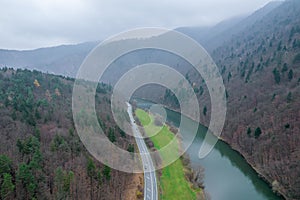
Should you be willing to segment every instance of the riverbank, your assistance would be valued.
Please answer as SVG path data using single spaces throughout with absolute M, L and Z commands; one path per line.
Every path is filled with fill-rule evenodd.
M 186 167 L 181 159 L 177 159 L 174 163 L 160 170 L 159 184 L 160 192 L 160 199 L 197 199 L 204 196 L 202 189 L 193 187 L 193 185 L 187 178 L 187 173 L 190 173 L 190 169 Z M 151 137 L 151 141 L 152 141 L 155 149 L 159 150 L 171 142 L 175 137 L 173 133 L 167 125 L 157 126 L 154 122 L 154 117 L 141 109 L 137 109 L 135 113 L 140 122 L 143 126 L 147 135 L 152 135 L 153 132 L 160 131 L 155 136 Z M 178 152 L 160 152 L 160 156 L 162 160 L 162 162 L 168 158 L 170 153 L 179 153 L 180 150 L 178 146 L 174 150 Z
M 219 140 L 227 145 L 234 151 L 240 155 L 246 162 L 256 173 L 259 178 L 269 185 L 270 189 L 272 189 L 274 193 L 275 194 L 279 197 L 283 198 L 284 199 L 288 199 L 282 192 L 278 191 L 274 191 L 272 187 L 272 183 L 273 181 L 268 179 L 265 175 L 261 172 L 252 164 L 251 163 L 243 154 L 241 149 L 240 151 L 239 148 L 233 146 L 223 138 L 222 137 L 218 137 Z
M 260 179 L 266 186 L 266 187 L 270 189 L 270 192 L 272 189 L 272 183 L 275 181 L 273 180 L 267 179 L 267 177 L 258 169 L 252 164 L 251 160 L 248 159 L 247 156 L 245 157 L 244 155 L 247 155 L 240 149 L 235 145 L 230 144 L 225 138 L 221 137 L 219 137 L 219 144 L 223 144 L 222 143 L 229 148 L 234 152 L 240 156 L 248 167 L 251 168 L 253 174 L 256 174 L 257 179 Z M 289 199 L 283 195 L 282 192 L 279 191 L 279 193 L 271 192 L 275 196 L 278 195 L 279 199 L 284 199 L 282 198 Z M 143 103 L 143 101 L 145 101 L 145 105 L 153 103 L 155 104 L 155 102 L 150 102 L 146 100 L 141 99 L 139 100 L 138 100 L 141 106 Z M 175 109 L 171 109 L 167 108 L 169 111 L 167 112 L 173 112 L 179 114 L 181 113 L 179 111 Z M 186 116 L 184 117 L 186 117 L 195 122 L 196 121 Z M 248 176 L 248 172 L 244 175 Z M 176 121 L 175 125 L 177 123 Z M 216 145 L 219 146 L 221 145 Z M 240 162 L 242 161 L 237 161 Z

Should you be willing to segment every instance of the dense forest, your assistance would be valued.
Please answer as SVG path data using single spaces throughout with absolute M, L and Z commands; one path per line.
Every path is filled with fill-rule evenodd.
M 74 80 L 70 78 L 46 74 L 37 71 L 21 70 L 14 70 L 10 68 L 2 68 L 0 72 L 0 132 L 1 136 L 0 145 L 0 199 L 7 199 L 129 199 L 142 197 L 143 176 L 139 174 L 127 174 L 113 169 L 100 163 L 93 159 L 82 144 L 74 128 L 71 106 L 73 84 Z M 134 151 L 134 140 L 119 130 L 113 120 L 110 110 L 110 98 L 111 86 L 99 83 L 96 96 L 96 105 L 99 122 L 111 141 L 117 145 L 129 151 Z
M 282 193 L 288 199 L 300 199 L 300 151 L 299 147 L 300 141 L 299 133 L 300 121 L 300 95 L 299 91 L 300 83 L 300 0 L 290 0 L 283 3 L 252 25 L 233 35 L 231 39 L 212 52 L 212 56 L 220 70 L 222 74 L 226 89 L 227 103 L 227 117 L 222 138 L 242 154 L 253 167 L 268 181 L 275 191 Z M 210 118 L 210 98 L 204 81 L 192 69 L 186 76 L 194 86 L 194 90 L 197 94 L 201 105 L 202 115 L 201 120 L 203 124 L 208 125 Z M 165 100 L 172 100 L 172 94 L 166 92 Z
M 245 157 L 248 162 L 270 185 L 274 191 L 280 193 L 287 199 L 293 200 L 300 199 L 300 110 L 300 0 L 287 0 L 278 2 L 273 2 L 249 16 L 217 25 L 211 28 L 183 28 L 178 30 L 191 36 L 206 48 L 219 68 L 226 88 L 227 106 L 227 115 L 224 129 L 221 138 Z M 122 173 L 96 162 L 83 147 L 76 133 L 72 119 L 71 102 L 73 79 L 64 77 L 44 74 L 37 71 L 19 70 L 4 68 L 0 72 L 0 130 L 1 135 L 0 154 L 0 182 L 2 199 L 32 199 L 36 198 L 57 199 L 71 198 L 76 199 L 112 199 L 127 198 L 128 192 L 136 197 L 142 197 L 142 176 Z M 86 55 L 97 44 L 87 43 L 73 46 L 63 46 L 26 51 L 0 50 L 0 66 L 23 67 L 74 76 Z M 111 73 L 107 73 L 107 82 L 112 84 L 127 70 L 131 67 L 146 63 L 161 63 L 172 67 L 184 75 L 194 89 L 200 104 L 201 124 L 209 126 L 211 102 L 205 81 L 187 62 L 161 51 L 144 50 L 135 54 L 129 54 L 127 58 L 120 58 L 118 62 L 112 63 Z M 96 105 L 99 122 L 112 142 L 129 151 L 135 151 L 134 140 L 116 127 L 110 109 L 110 99 L 111 87 L 105 84 L 99 84 L 96 97 Z M 163 104 L 178 111 L 179 104 L 176 97 L 170 90 L 149 85 L 138 90 L 134 96 Z

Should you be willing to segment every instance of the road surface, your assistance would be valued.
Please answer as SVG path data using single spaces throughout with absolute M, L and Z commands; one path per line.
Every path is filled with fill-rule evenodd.
M 150 155 L 147 147 L 135 122 L 132 112 L 132 106 L 128 103 L 127 102 L 128 107 L 127 111 L 129 115 L 131 122 L 133 132 L 141 157 L 143 165 L 144 173 L 144 200 L 157 200 L 158 198 L 157 187 L 157 183 L 155 169 Z

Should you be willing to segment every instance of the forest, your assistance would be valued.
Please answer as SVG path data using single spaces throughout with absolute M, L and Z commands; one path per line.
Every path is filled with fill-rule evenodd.
M 134 195 L 142 193 L 142 176 L 138 174 L 129 174 L 120 172 L 100 163 L 89 154 L 81 142 L 74 127 L 71 106 L 72 90 L 74 79 L 65 77 L 46 74 L 36 71 L 8 68 L 0 69 L 0 126 L 1 130 L 0 153 L 0 199 L 125 199 L 129 198 L 128 194 Z M 97 88 L 96 103 L 98 120 L 112 142 L 133 153 L 135 147 L 133 138 L 124 134 L 114 123 L 111 116 L 109 95 L 111 91 L 111 86 L 100 83 Z

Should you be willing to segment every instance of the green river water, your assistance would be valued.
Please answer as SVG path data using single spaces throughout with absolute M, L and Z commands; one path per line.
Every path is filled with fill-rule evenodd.
M 207 131 L 205 127 L 189 119 L 188 119 L 187 127 L 182 127 L 181 132 L 183 134 L 189 134 L 189 127 L 197 125 L 199 126 L 197 135 L 192 144 L 188 149 L 186 153 L 189 155 L 192 167 L 196 169 L 201 165 L 205 170 L 205 176 L 204 181 L 205 189 L 209 194 L 212 200 L 278 200 L 282 198 L 274 194 L 268 184 L 258 176 L 258 175 L 245 160 L 240 154 L 235 151 L 227 144 L 221 141 L 218 142 L 208 156 L 203 159 L 198 159 L 198 153 L 204 137 Z M 167 121 L 176 127 L 179 127 L 181 115 L 178 113 L 170 110 L 166 110 L 167 114 Z M 141 108 L 149 108 L 153 103 L 138 99 L 137 106 Z

